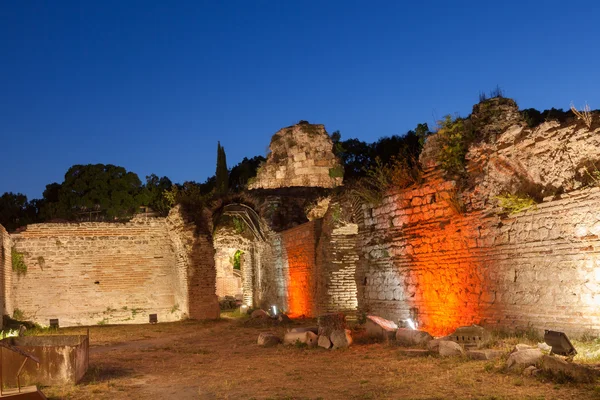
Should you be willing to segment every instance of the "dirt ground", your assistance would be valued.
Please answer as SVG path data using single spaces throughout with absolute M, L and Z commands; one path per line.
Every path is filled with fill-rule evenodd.
M 526 377 L 502 371 L 502 361 L 470 361 L 462 359 L 412 358 L 401 355 L 397 346 L 370 342 L 362 337 L 360 331 L 354 332 L 357 340 L 349 349 L 332 350 L 277 346 L 273 348 L 259 348 L 256 343 L 260 331 L 272 331 L 283 336 L 285 327 L 267 325 L 257 326 L 252 320 L 222 319 L 218 321 L 168 323 L 152 325 L 97 326 L 90 328 L 90 367 L 82 382 L 75 386 L 55 386 L 42 388 L 49 399 L 310 399 L 600 399 L 600 385 L 560 384 L 546 378 Z M 59 334 L 85 333 L 85 328 L 60 329 Z M 295 321 L 295 325 L 313 326 L 315 321 Z

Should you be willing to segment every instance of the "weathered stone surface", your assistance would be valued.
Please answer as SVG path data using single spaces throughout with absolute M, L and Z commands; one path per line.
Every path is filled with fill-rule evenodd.
M 347 329 L 342 330 L 337 330 L 333 331 L 329 337 L 333 345 L 332 347 L 333 349 L 349 347 L 352 343 L 351 331 Z
M 451 341 L 440 341 L 439 343 L 438 352 L 440 356 L 445 357 L 450 357 L 461 356 L 465 355 L 465 351 L 462 346 L 455 342 Z
M 347 327 L 345 315 L 342 313 L 328 313 L 318 317 L 318 334 L 328 336 L 330 337 L 333 332 L 339 330 L 343 331 Z
M 301 123 L 282 129 L 273 135 L 270 145 L 270 152 L 265 163 L 259 168 L 256 178 L 248 185 L 248 189 L 268 189 L 288 187 L 320 187 L 331 188 L 341 185 L 343 178 L 343 169 L 339 161 L 333 153 L 333 144 L 323 125 L 305 123 Z
M 535 365 L 539 362 L 543 355 L 539 349 L 535 348 L 531 349 L 532 348 L 518 351 L 511 353 L 507 360 L 506 365 L 509 369 L 515 369 L 524 368 L 533 365 Z
M 598 377 L 600 377 L 600 370 L 587 366 L 566 361 L 555 356 L 546 355 L 542 355 L 536 365 L 543 370 L 551 373 L 555 375 L 565 375 L 580 383 L 586 383 L 595 382 Z
M 281 343 L 281 339 L 279 337 L 272 333 L 268 332 L 261 332 L 258 337 L 258 338 L 257 342 L 259 346 L 270 347 L 275 346 L 280 343 Z
M 291 319 L 286 314 L 280 313 L 277 317 L 278 322 L 282 324 L 286 324 L 291 322 Z
M 371 316 L 369 315 L 365 324 L 367 336 L 389 341 L 395 339 L 396 332 L 399 327 L 393 322 L 377 316 Z
M 304 332 L 289 332 L 285 334 L 284 339 L 284 344 L 289 345 L 294 345 L 299 342 L 305 344 L 309 347 L 315 347 L 318 342 L 318 336 L 312 332 L 308 331 Z
M 318 346 L 326 349 L 330 349 L 332 347 L 332 343 L 330 339 L 327 336 L 323 335 L 319 335 L 318 340 Z
M 540 370 L 534 366 L 527 366 L 523 371 L 523 375 L 526 376 L 534 376 L 538 374 Z
M 256 309 L 258 310 L 254 310 L 251 315 L 251 318 L 256 319 L 266 319 L 270 318 L 269 314 L 265 311 L 261 309 Z
M 308 332 L 312 332 L 316 334 L 318 334 L 318 327 L 297 327 L 289 329 L 289 332 L 297 333 Z
M 511 352 L 512 353 L 524 350 L 535 349 L 537 347 L 529 345 L 520 343 L 518 345 L 517 343 Z
M 396 332 L 396 340 L 399 345 L 408 347 L 415 346 L 426 346 L 429 341 L 433 340 L 433 337 L 427 332 L 405 328 L 399 328 Z
M 465 326 L 457 328 L 454 332 L 449 335 L 449 339 L 458 343 L 462 345 L 466 348 L 479 348 L 488 342 L 491 336 L 489 332 L 481 326 L 475 325 Z
M 504 351 L 498 350 L 486 349 L 488 350 L 467 350 L 466 353 L 468 358 L 476 360 L 493 360 L 502 357 L 505 353 Z

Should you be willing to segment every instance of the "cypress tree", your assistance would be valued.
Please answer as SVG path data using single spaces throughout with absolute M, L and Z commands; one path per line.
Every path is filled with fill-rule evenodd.
M 217 194 L 223 195 L 228 192 L 228 172 L 226 160 L 226 155 L 224 149 L 218 141 L 217 156 L 216 175 L 215 173 L 216 181 L 216 190 Z

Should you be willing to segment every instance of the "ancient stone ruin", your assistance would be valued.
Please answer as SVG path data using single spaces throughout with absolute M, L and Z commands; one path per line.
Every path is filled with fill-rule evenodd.
M 276 309 L 292 317 L 312 317 L 340 311 L 351 317 L 378 316 L 401 326 L 409 318 L 433 336 L 448 335 L 461 326 L 481 325 L 486 327 L 555 329 L 574 334 L 600 331 L 600 188 L 587 178 L 585 167 L 599 160 L 600 126 L 587 127 L 577 121 L 549 121 L 533 128 L 528 127 L 513 103 L 497 100 L 476 106 L 474 124 L 482 124 L 487 135 L 470 146 L 467 155 L 467 182 L 446 174 L 439 163 L 439 137 L 429 137 L 421 156 L 422 180 L 406 188 L 391 188 L 378 205 L 361 202 L 341 189 L 343 172 L 323 125 L 301 123 L 281 130 L 272 137 L 268 158 L 243 196 L 227 198 L 204 210 L 200 227 L 179 207 L 174 208 L 166 218 L 139 216 L 126 223 L 49 223 L 30 225 L 21 232 L 10 234 L 0 227 L 2 250 L 0 254 L 0 305 L 5 315 L 17 315 L 44 325 L 57 318 L 62 326 L 114 323 L 147 323 L 151 313 L 160 321 L 219 318 L 219 298 L 251 308 Z M 535 191 L 539 202 L 534 206 L 511 214 L 499 206 L 498 195 L 517 192 L 525 188 Z

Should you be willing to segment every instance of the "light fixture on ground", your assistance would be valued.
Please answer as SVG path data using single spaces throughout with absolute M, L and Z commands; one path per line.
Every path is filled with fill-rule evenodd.
M 565 333 L 556 331 L 549 330 L 545 330 L 544 339 L 546 344 L 552 347 L 551 354 L 556 354 L 570 357 L 574 357 L 577 353 L 576 349 L 573 346 Z
M 276 305 L 272 305 L 272 307 L 273 315 L 276 316 L 277 314 L 277 307 Z

